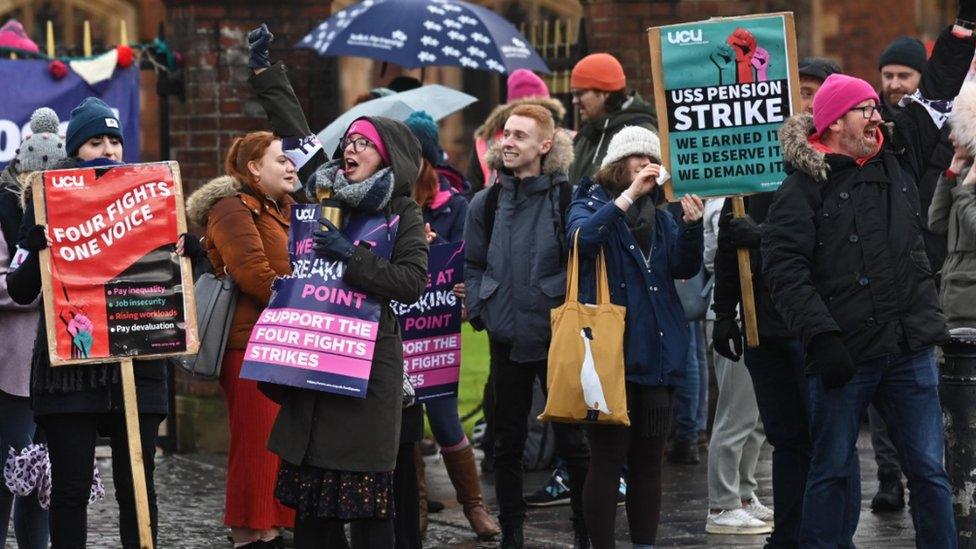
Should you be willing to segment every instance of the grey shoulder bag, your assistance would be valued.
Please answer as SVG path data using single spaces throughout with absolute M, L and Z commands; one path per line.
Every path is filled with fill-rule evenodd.
M 197 354 L 176 357 L 176 362 L 186 371 L 196 376 L 209 379 L 216 379 L 220 377 L 221 364 L 239 294 L 239 289 L 228 274 L 220 280 L 213 273 L 205 273 L 198 278 L 195 284 L 196 311 L 200 346 Z

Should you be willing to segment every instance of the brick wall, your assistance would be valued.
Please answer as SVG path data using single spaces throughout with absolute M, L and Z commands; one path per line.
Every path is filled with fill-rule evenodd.
M 171 158 L 180 163 L 187 192 L 222 173 L 223 158 L 233 138 L 250 131 L 271 129 L 248 83 L 246 33 L 265 21 L 276 36 L 271 50 L 272 60 L 283 60 L 289 67 L 291 80 L 313 127 L 322 127 L 334 108 L 328 68 L 333 61 L 323 59 L 308 50 L 297 50 L 290 47 L 330 13 L 330 2 L 318 0 L 290 0 L 286 2 L 271 2 L 216 0 L 166 0 L 168 42 L 184 55 L 186 103 L 171 99 Z
M 216 0 L 166 0 L 167 39 L 173 49 L 184 54 L 186 101 L 170 98 L 170 158 L 180 163 L 186 194 L 190 193 L 208 180 L 222 174 L 223 158 L 233 139 L 249 131 L 269 130 L 270 126 L 248 83 L 246 33 L 264 21 L 276 36 L 271 50 L 272 60 L 283 60 L 288 65 L 290 79 L 313 128 L 322 128 L 338 107 L 333 95 L 334 85 L 331 81 L 329 68 L 334 61 L 326 60 L 307 50 L 296 50 L 290 47 L 330 13 L 330 2 L 319 0 L 290 0 L 286 2 L 271 2 Z M 177 371 L 177 392 L 182 395 L 220 395 L 219 386 L 214 382 L 202 382 Z

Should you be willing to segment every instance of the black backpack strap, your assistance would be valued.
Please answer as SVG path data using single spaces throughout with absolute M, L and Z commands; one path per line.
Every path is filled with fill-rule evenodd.
M 498 207 L 501 189 L 501 184 L 496 182 L 488 188 L 485 204 L 485 218 L 484 222 L 485 236 L 485 250 L 487 251 L 490 246 L 496 215 Z
M 558 187 L 559 226 L 556 227 L 556 237 L 562 248 L 561 259 L 564 263 L 568 258 L 568 251 L 567 222 L 568 211 L 572 198 L 573 189 L 568 180 L 564 180 L 559 183 Z

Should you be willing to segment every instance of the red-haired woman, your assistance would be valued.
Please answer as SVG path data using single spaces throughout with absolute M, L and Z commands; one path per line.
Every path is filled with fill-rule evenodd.
M 269 132 L 254 132 L 235 139 L 224 162 L 227 175 L 212 180 L 190 197 L 187 209 L 191 220 L 206 228 L 206 248 L 216 273 L 229 275 L 240 290 L 223 361 L 220 381 L 227 402 L 230 426 L 230 444 L 225 506 L 225 525 L 230 526 L 233 543 L 248 547 L 274 547 L 282 528 L 294 526 L 294 512 L 281 504 L 273 497 L 279 458 L 267 449 L 267 441 L 279 407 L 258 390 L 256 381 L 241 379 L 239 375 L 249 335 L 260 313 L 270 300 L 274 277 L 291 274 L 287 248 L 290 206 L 295 201 L 288 195 L 297 180 L 295 167 L 282 151 L 281 141 Z

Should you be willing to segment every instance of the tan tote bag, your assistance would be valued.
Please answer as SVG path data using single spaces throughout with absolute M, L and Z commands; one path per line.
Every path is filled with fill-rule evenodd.
M 590 423 L 629 426 L 625 383 L 624 338 L 626 308 L 611 303 L 604 255 L 602 247 L 597 259 L 596 280 L 596 305 L 579 303 L 578 229 L 573 238 L 573 248 L 568 261 L 566 303 L 551 311 L 552 338 L 548 355 L 548 399 L 540 420 L 570 423 Z

